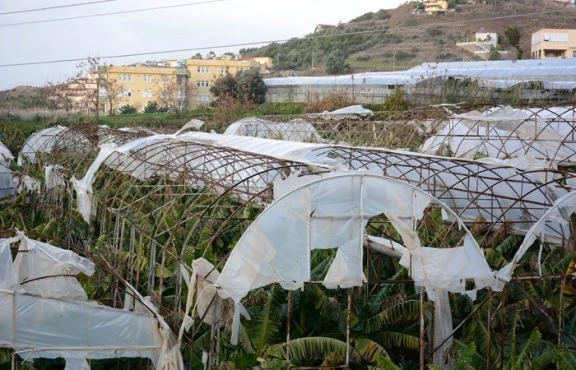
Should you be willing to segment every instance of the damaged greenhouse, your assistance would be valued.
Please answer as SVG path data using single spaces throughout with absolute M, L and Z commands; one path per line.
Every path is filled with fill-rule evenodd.
M 530 349 L 533 363 L 565 369 L 576 354 L 574 318 L 576 307 L 574 212 L 576 201 L 574 166 L 576 111 L 571 105 L 545 108 L 492 107 L 454 113 L 442 107 L 402 112 L 371 112 L 361 107 L 296 117 L 246 118 L 230 124 L 224 134 L 185 130 L 169 133 L 139 129 L 121 130 L 97 125 L 55 126 L 36 133 L 25 142 L 13 167 L 13 156 L 0 161 L 0 194 L 3 198 L 0 255 L 0 347 L 9 349 L 12 364 L 38 359 L 63 359 L 69 369 L 89 368 L 107 359 L 127 361 L 128 367 L 165 369 L 202 368 L 389 368 L 434 365 L 449 368 L 468 355 L 473 368 L 519 367 L 522 351 Z M 196 121 L 191 127 L 201 130 L 204 126 Z

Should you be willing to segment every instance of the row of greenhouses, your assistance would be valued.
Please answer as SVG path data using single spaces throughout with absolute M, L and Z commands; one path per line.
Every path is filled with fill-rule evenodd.
M 224 134 L 202 132 L 201 121 L 169 135 L 136 128 L 119 130 L 103 126 L 49 127 L 26 140 L 17 158 L 5 158 L 0 176 L 4 198 L 0 214 L 5 239 L 0 239 L 0 324 L 0 347 L 11 348 L 13 361 L 64 358 L 67 368 L 96 367 L 108 358 L 126 362 L 133 368 L 317 368 L 421 368 L 426 365 L 448 368 L 464 362 L 474 368 L 523 367 L 528 359 L 542 368 L 576 366 L 575 283 L 576 259 L 573 234 L 576 197 L 573 164 L 575 109 L 569 106 L 546 108 L 494 107 L 478 111 L 452 113 L 447 107 L 401 113 L 373 113 L 357 107 L 340 113 L 286 117 L 247 118 L 231 124 Z

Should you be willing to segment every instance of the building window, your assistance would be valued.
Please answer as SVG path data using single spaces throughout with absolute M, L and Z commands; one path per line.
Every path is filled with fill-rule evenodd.
M 153 81 L 153 77 L 150 75 L 144 75 L 143 78 L 144 78 L 144 82 L 149 83 Z
M 228 74 L 229 68 L 227 67 L 221 67 L 220 70 L 220 75 L 223 76 L 227 74 Z
M 208 73 L 209 71 L 209 67 L 199 67 L 201 66 L 197 67 L 197 72 L 200 73 Z
M 121 82 L 130 82 L 132 81 L 132 77 L 131 75 L 121 74 L 120 76 L 119 74 L 118 80 Z
M 197 95 L 197 99 L 195 99 L 199 102 L 208 102 L 209 100 L 209 96 L 207 95 Z
M 124 90 L 123 92 L 123 96 L 126 97 L 131 97 L 132 95 L 132 91 L 130 90 Z
M 197 82 L 197 86 L 200 87 L 209 87 L 209 81 L 205 80 L 200 80 L 198 81 Z
M 162 75 L 161 80 L 163 83 L 168 83 L 170 79 L 168 76 L 163 76 Z
M 143 91 L 143 97 L 146 98 L 151 98 L 153 95 L 152 91 L 148 89 Z

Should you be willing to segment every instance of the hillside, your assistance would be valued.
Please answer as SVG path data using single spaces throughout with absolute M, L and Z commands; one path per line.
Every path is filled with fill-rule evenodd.
M 403 70 L 424 62 L 475 60 L 481 59 L 472 53 L 456 46 L 457 42 L 464 41 L 482 28 L 488 31 L 498 33 L 502 49 L 509 53 L 500 55 L 501 59 L 516 59 L 516 50 L 509 44 L 503 34 L 507 27 L 516 28 L 520 31 L 520 48 L 524 59 L 530 58 L 530 42 L 532 33 L 542 28 L 576 28 L 576 10 L 573 5 L 565 4 L 552 0 L 521 0 L 511 1 L 495 0 L 485 4 L 458 4 L 455 11 L 442 15 L 413 14 L 415 3 L 406 4 L 394 9 L 377 11 L 360 16 L 348 23 L 338 25 L 337 27 L 310 34 L 301 39 L 294 39 L 282 44 L 272 44 L 259 48 L 240 51 L 245 55 L 263 55 L 272 57 L 278 64 L 277 73 L 281 75 L 298 74 L 314 75 L 318 74 L 368 71 Z M 344 61 L 350 68 L 332 68 L 340 62 L 344 67 Z

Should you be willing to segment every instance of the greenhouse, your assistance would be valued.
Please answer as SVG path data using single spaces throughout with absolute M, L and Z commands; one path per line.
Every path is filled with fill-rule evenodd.
M 573 249 L 574 177 L 572 168 L 574 107 L 529 108 L 493 107 L 477 111 L 452 113 L 443 107 L 402 113 L 375 113 L 327 120 L 317 116 L 249 118 L 232 123 L 223 134 L 181 130 L 162 134 L 140 129 L 121 130 L 100 126 L 52 127 L 29 137 L 19 155 L 20 174 L 40 184 L 19 193 L 39 222 L 25 236 L 14 228 L 0 244 L 0 290 L 9 315 L 0 313 L 0 322 L 21 311 L 17 325 L 1 337 L 17 339 L 0 342 L 23 359 L 62 357 L 69 366 L 89 366 L 87 361 L 113 358 L 148 359 L 155 368 L 207 367 L 212 368 L 277 367 L 392 368 L 394 364 L 451 366 L 466 353 L 466 343 L 475 343 L 475 366 L 492 367 L 518 357 L 505 343 L 521 329 L 503 322 L 507 315 L 523 325 L 521 344 L 536 335 L 557 346 L 548 358 L 542 352 L 540 361 L 557 361 L 572 348 L 574 269 Z M 50 307 L 54 299 L 79 324 L 82 334 L 25 316 L 41 304 Z M 32 275 L 19 266 L 45 264 L 26 261 L 42 251 L 42 257 L 59 260 L 53 271 L 39 268 Z M 66 341 L 44 345 L 50 330 L 57 330 Z M 113 354 L 105 345 L 105 334 L 121 338 Z M 45 328 L 37 343 L 27 337 L 31 326 Z M 86 321 L 93 311 L 101 313 L 101 322 Z M 61 240 L 62 250 L 39 240 Z M 66 252 L 66 257 L 53 257 L 56 252 Z M 204 128 L 196 121 L 190 128 Z

